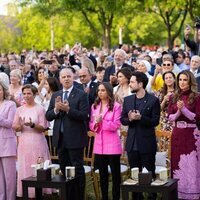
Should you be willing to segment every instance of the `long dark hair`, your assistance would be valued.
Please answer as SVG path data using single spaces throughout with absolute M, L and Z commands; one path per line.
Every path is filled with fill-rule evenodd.
M 173 87 L 175 91 L 176 87 L 176 78 L 175 74 L 171 71 L 169 71 L 165 72 L 162 76 L 163 82 L 164 80 L 165 81 L 165 77 L 167 74 L 171 74 L 173 77 L 175 81 Z M 164 83 L 164 84 L 160 91 L 164 96 L 167 94 L 167 84 L 166 86 L 165 82 Z
M 184 74 L 185 75 L 187 76 L 189 82 L 190 88 L 190 92 L 188 100 L 188 104 L 192 104 L 197 96 L 198 96 L 197 83 L 195 78 L 193 74 L 193 73 L 188 70 L 183 70 L 185 71 L 180 72 L 177 77 L 177 89 L 174 95 L 173 99 L 173 103 L 174 103 L 181 99 L 182 91 L 179 86 L 179 79 L 180 75 Z
M 59 83 L 57 79 L 58 78 L 53 77 L 49 77 L 48 79 L 47 77 L 47 81 L 49 85 L 49 87 L 51 92 L 55 92 L 59 90 Z
M 111 84 L 107 82 L 103 82 L 99 84 L 98 88 L 99 88 L 100 85 L 103 85 L 105 88 L 108 95 L 109 102 L 108 107 L 109 105 L 109 111 L 112 111 L 114 106 L 114 101 L 115 101 L 113 93 L 113 88 Z M 98 94 L 97 97 L 94 103 L 94 109 L 96 109 L 97 105 L 99 105 L 101 101 L 101 100 L 98 96 Z M 97 89 L 97 93 L 98 93 L 99 89 Z

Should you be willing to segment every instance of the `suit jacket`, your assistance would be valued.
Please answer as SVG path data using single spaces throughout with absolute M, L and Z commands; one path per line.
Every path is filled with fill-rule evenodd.
M 101 104 L 101 103 L 94 109 L 93 105 L 90 119 L 90 129 L 96 133 L 94 144 L 94 153 L 99 154 L 110 154 L 108 155 L 117 154 L 121 154 L 122 150 L 120 138 L 118 132 L 119 129 L 121 124 L 120 122 L 121 110 L 121 106 L 120 104 L 115 102 L 113 109 L 113 111 L 109 111 L 107 106 L 105 109 L 102 114 L 102 121 L 99 127 L 95 128 L 95 116 L 98 116 L 100 112 Z
M 105 82 L 109 82 L 110 80 L 110 75 L 112 75 L 116 73 L 115 70 L 115 65 L 113 65 L 111 66 L 107 68 L 106 68 L 103 81 Z M 125 63 L 122 65 L 122 68 L 126 67 L 130 69 L 132 71 L 134 71 L 134 68 L 131 66 Z
M 74 87 L 73 88 L 68 98 L 70 109 L 68 113 L 61 111 L 57 114 L 56 115 L 54 111 L 55 105 L 55 99 L 57 96 L 61 96 L 62 98 L 63 92 L 62 90 L 55 92 L 52 96 L 49 107 L 46 113 L 46 117 L 48 121 L 50 121 L 54 120 L 53 135 L 53 145 L 57 147 L 58 147 L 59 139 L 61 134 L 62 134 L 63 141 L 61 141 L 65 148 L 73 149 L 76 148 L 82 148 L 87 145 L 87 133 L 86 120 L 88 119 L 89 109 L 89 105 L 87 96 L 85 92 L 77 89 L 78 88 Z M 64 133 L 61 133 L 60 134 L 61 122 L 63 122 L 63 125 Z
M 82 84 L 77 82 L 78 81 L 74 81 L 73 83 L 76 88 L 80 90 L 84 91 L 83 86 Z
M 187 46 L 191 49 L 192 55 L 199 55 L 199 49 L 200 51 L 199 47 L 200 43 L 198 42 L 193 41 L 189 39 L 184 38 L 184 40 Z
M 136 138 L 137 149 L 140 153 L 144 154 L 149 153 L 156 153 L 157 147 L 155 133 L 155 126 L 159 125 L 160 111 L 160 106 L 159 99 L 156 97 L 150 94 L 146 93 L 144 99 L 143 97 L 142 102 L 137 109 L 138 110 L 139 110 L 141 115 L 141 119 L 137 120 L 129 121 L 128 116 L 129 111 L 131 110 L 135 110 L 135 94 L 130 96 L 125 97 L 121 117 L 121 122 L 123 125 L 127 125 L 129 126 L 128 130 L 128 134 L 126 142 L 126 148 L 127 152 L 129 152 L 133 150 L 134 141 Z
M 13 101 L 9 101 L 5 100 L 1 106 L 0 109 L 0 149 L 0 157 L 16 156 L 17 150 L 17 146 L 15 133 L 12 128 L 14 117 L 16 110 L 16 105 Z
M 97 96 L 97 89 L 99 84 L 93 81 L 92 81 L 89 86 L 90 91 L 89 92 L 88 96 L 89 100 L 89 103 L 90 107 L 91 107 L 95 100 Z

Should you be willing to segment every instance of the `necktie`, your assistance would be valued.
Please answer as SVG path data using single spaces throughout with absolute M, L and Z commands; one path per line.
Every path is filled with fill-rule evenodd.
M 64 91 L 63 94 L 64 92 L 63 97 L 63 102 L 67 100 L 68 98 L 68 91 Z M 62 134 L 64 131 L 64 122 L 62 117 L 61 121 L 61 125 L 60 130 Z
M 63 97 L 63 102 L 68 99 L 68 91 L 65 91 Z

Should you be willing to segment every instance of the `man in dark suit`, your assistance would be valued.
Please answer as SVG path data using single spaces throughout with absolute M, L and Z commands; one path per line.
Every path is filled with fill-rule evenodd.
M 88 118 L 89 105 L 88 102 L 87 95 L 82 91 L 73 86 L 74 76 L 71 69 L 64 68 L 60 72 L 60 81 L 64 89 L 53 94 L 50 103 L 49 107 L 46 113 L 46 117 L 48 121 L 54 120 L 53 135 L 53 145 L 57 147 L 58 151 L 59 160 L 62 173 L 65 175 L 65 166 L 75 166 L 75 176 L 79 177 L 80 187 L 80 197 L 77 199 L 83 199 L 84 197 L 85 175 L 83 165 L 83 156 L 84 148 L 87 144 L 87 129 L 85 120 Z
M 122 49 L 116 49 L 114 55 L 114 65 L 111 66 L 106 69 L 105 72 L 103 81 L 106 82 L 110 82 L 114 87 L 117 83 L 117 80 L 116 73 L 122 68 L 126 67 L 130 69 L 132 71 L 134 71 L 134 68 L 131 66 L 125 63 L 126 57 L 127 56 L 125 51 Z
M 79 70 L 79 74 L 80 82 L 82 83 L 84 90 L 88 95 L 88 97 L 90 108 L 94 102 L 97 95 L 97 93 L 98 83 L 97 83 L 93 81 L 92 80 L 92 75 L 89 71 L 88 68 L 82 68 Z
M 140 72 L 133 72 L 133 74 L 130 81 L 130 85 L 131 89 L 134 94 L 125 98 L 124 101 L 123 108 L 121 116 L 121 124 L 128 126 L 128 132 L 126 145 L 126 149 L 128 156 L 129 163 L 131 168 L 138 167 L 141 172 L 143 167 L 144 167 L 153 174 L 153 178 L 155 178 L 155 156 L 157 148 L 155 133 L 155 127 L 159 124 L 160 112 L 160 104 L 158 98 L 146 92 L 145 89 L 148 82 L 148 78 L 144 73 Z M 156 199 L 156 195 L 151 195 L 151 199 Z M 137 193 L 133 195 L 138 195 Z

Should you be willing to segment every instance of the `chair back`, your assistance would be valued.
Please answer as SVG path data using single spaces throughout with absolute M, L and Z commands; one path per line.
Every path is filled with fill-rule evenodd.
M 87 136 L 88 134 L 88 145 L 85 149 L 84 147 L 84 161 L 86 165 L 90 165 L 93 166 L 94 164 L 94 158 L 93 147 L 94 143 L 95 133 L 91 131 L 88 131 Z
M 170 161 L 171 153 L 171 135 L 172 133 L 170 131 L 156 130 L 156 135 L 157 141 L 158 151 L 161 152 L 166 151 L 167 153 L 167 157 Z
M 45 133 L 45 136 L 47 140 L 47 142 L 49 149 L 51 160 L 54 161 L 56 160 L 57 162 L 58 158 L 56 147 L 53 146 L 52 141 L 52 135 L 49 135 L 47 130 Z
M 128 159 L 127 154 L 125 150 L 125 146 L 127 137 L 127 131 L 123 130 L 121 130 L 120 135 L 121 133 L 121 138 L 122 148 L 122 152 L 120 160 L 121 164 L 125 164 L 128 165 Z

